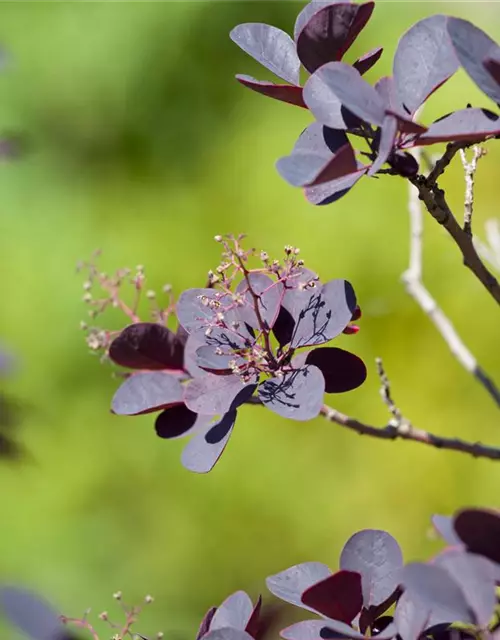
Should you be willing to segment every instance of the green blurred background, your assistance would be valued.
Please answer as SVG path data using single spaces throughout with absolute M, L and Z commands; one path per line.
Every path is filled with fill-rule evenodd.
M 103 271 L 144 263 L 151 289 L 170 282 L 176 291 L 200 284 L 219 259 L 214 234 L 246 232 L 252 245 L 277 257 L 286 243 L 300 246 L 305 262 L 325 279 L 343 276 L 354 283 L 364 314 L 359 335 L 338 340 L 367 361 L 370 378 L 360 390 L 333 398 L 336 408 L 381 425 L 388 417 L 379 397 L 373 358 L 383 356 L 398 403 L 415 424 L 441 434 L 500 444 L 500 426 L 493 402 L 455 361 L 438 334 L 398 281 L 408 257 L 407 191 L 404 182 L 391 178 L 364 181 L 333 207 L 315 208 L 277 176 L 273 163 L 288 152 L 309 118 L 306 112 L 252 93 L 233 80 L 235 72 L 270 77 L 230 42 L 227 32 L 241 21 L 263 21 L 291 30 L 298 2 L 43 3 L 0 3 L 0 40 L 5 50 L 0 86 L 0 131 L 21 136 L 20 157 L 0 166 L 0 336 L 18 357 L 18 371 L 2 388 L 25 404 L 21 437 L 28 454 L 24 462 L 0 464 L 0 490 L 2 507 L 0 577 L 41 590 L 68 615 L 81 615 L 87 607 L 119 616 L 110 594 L 119 589 L 135 604 L 148 592 L 157 598 L 137 629 L 146 634 L 162 629 L 168 638 L 190 638 L 207 606 L 218 603 L 233 590 L 264 591 L 264 577 L 301 561 L 320 560 L 335 568 L 342 544 L 357 528 L 386 528 L 399 539 L 407 559 L 421 558 L 440 547 L 428 533 L 431 513 L 449 513 L 463 504 L 498 505 L 500 465 L 409 443 L 395 443 L 363 438 L 320 420 L 297 424 L 251 407 L 242 410 L 238 426 L 220 463 L 207 477 L 184 471 L 178 458 L 185 441 L 163 442 L 154 435 L 152 416 L 127 419 L 109 414 L 110 399 L 118 383 L 110 368 L 89 355 L 79 324 L 88 312 L 82 301 L 82 277 L 75 275 L 75 264 L 101 247 Z M 425 281 L 483 366 L 500 380 L 497 308 L 463 267 L 456 249 L 432 220 L 425 227 Z M 472 19 L 497 39 L 500 35 L 499 3 L 381 2 L 347 60 L 383 43 L 386 52 L 369 79 L 389 73 L 398 37 L 416 20 L 440 11 Z M 498 215 L 500 146 L 491 145 L 477 177 L 475 227 L 480 236 L 485 219 Z M 428 102 L 424 122 L 473 101 L 489 106 L 461 72 Z M 464 179 L 457 159 L 445 180 L 452 205 L 460 213 Z M 113 315 L 108 326 L 121 326 Z

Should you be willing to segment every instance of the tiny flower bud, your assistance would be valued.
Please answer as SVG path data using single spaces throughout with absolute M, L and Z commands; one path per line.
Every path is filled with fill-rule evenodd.
M 157 640 L 162 640 L 164 636 L 163 632 L 158 632 L 156 636 Z
M 172 285 L 170 284 L 165 284 L 162 289 L 163 292 L 166 293 L 170 293 L 172 290 Z
M 114 599 L 120 601 L 122 597 L 122 592 L 120 591 L 118 591 L 114 593 L 113 596 Z
M 301 259 L 297 261 L 297 266 L 303 266 L 304 264 L 304 260 Z
M 148 290 L 146 294 L 146 297 L 151 300 L 152 300 L 156 298 L 156 293 L 152 290 Z
M 83 321 L 81 321 L 80 324 L 80 329 L 85 331 L 86 330 L 88 329 L 88 324 Z
M 136 271 L 140 273 L 142 273 L 144 270 L 144 266 L 142 265 L 137 265 L 136 267 Z
M 83 283 L 83 289 L 86 291 L 90 291 L 92 287 L 92 283 L 89 281 L 87 281 Z
M 98 618 L 104 621 L 107 621 L 108 619 L 108 614 L 105 610 L 104 612 L 100 613 L 98 617 L 100 617 Z
M 260 254 L 260 258 L 263 262 L 267 262 L 269 258 L 269 256 L 267 252 L 263 251 L 262 250 Z
M 300 249 L 298 248 L 294 248 L 293 252 L 296 256 L 297 255 L 300 253 Z
M 150 595 L 146 595 L 145 599 L 144 599 L 146 604 L 151 604 L 154 600 L 154 598 Z
M 86 303 L 88 303 L 92 301 L 92 295 L 89 293 L 85 293 L 82 298 L 82 300 Z
M 214 238 L 215 242 L 219 242 L 218 243 L 222 242 L 223 239 L 221 235 L 215 235 Z

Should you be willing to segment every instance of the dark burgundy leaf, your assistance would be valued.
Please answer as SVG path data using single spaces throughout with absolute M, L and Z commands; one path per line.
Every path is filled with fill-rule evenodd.
M 482 509 L 465 509 L 459 512 L 455 515 L 453 524 L 456 532 L 460 539 L 467 547 L 472 552 L 484 556 L 495 562 L 500 564 L 500 515 L 497 511 Z
M 496 595 L 496 571 L 493 563 L 488 559 L 479 555 L 467 552 L 463 549 L 448 549 L 433 560 L 433 564 L 446 570 L 460 587 L 470 608 L 475 616 L 475 623 L 482 628 L 486 628 L 494 612 L 497 600 Z
M 183 404 L 179 404 L 164 410 L 157 417 L 155 423 L 155 430 L 158 436 L 165 439 L 173 439 L 186 436 L 192 431 L 199 427 L 205 421 L 209 419 L 205 416 L 201 416 L 191 411 Z
M 413 144 L 418 145 L 424 145 L 433 144 L 437 142 L 456 141 L 468 141 L 472 142 L 484 140 L 488 136 L 496 135 L 500 133 L 500 118 L 495 114 L 485 109 L 473 108 L 467 108 L 452 113 L 438 120 L 431 124 L 427 132 L 419 136 Z
M 394 615 L 394 622 L 399 636 L 404 640 L 413 640 L 420 637 L 422 632 L 427 628 L 430 616 L 430 611 L 419 599 L 415 594 L 404 592 L 397 603 Z
M 326 63 L 339 60 L 349 48 L 366 24 L 371 16 L 374 6 L 373 1 L 362 4 L 353 4 L 349 2 L 339 2 L 325 7 L 314 13 L 304 25 L 297 37 L 297 52 L 301 62 L 311 74 Z
M 397 542 L 389 533 L 379 530 L 368 529 L 360 531 L 352 536 L 345 545 L 340 556 L 340 568 L 360 573 L 362 577 L 363 602 L 365 608 L 378 605 L 386 600 L 397 589 L 399 575 L 403 562 L 401 550 Z
M 210 626 L 211 630 L 220 628 L 229 627 L 242 630 L 246 630 L 254 609 L 253 604 L 249 596 L 243 591 L 237 591 L 228 597 L 218 608 L 213 618 Z
M 383 632 L 393 621 L 393 616 L 387 615 L 379 617 L 375 620 L 372 626 L 372 636 L 376 636 Z
M 259 594 L 259 597 L 253 609 L 252 613 L 248 622 L 246 626 L 246 630 L 254 639 L 260 638 L 260 634 L 261 630 L 265 628 L 266 621 L 259 619 L 261 611 L 262 603 L 262 598 Z
M 182 339 L 166 327 L 156 323 L 137 323 L 128 326 L 112 342 L 109 349 L 109 356 L 115 363 L 128 368 L 137 369 L 159 370 L 170 369 L 179 370 L 183 368 L 183 343 Z
M 291 342 L 293 348 L 318 345 L 328 341 L 339 335 L 349 323 L 356 307 L 356 297 L 351 284 L 345 280 L 337 279 L 325 283 L 322 287 L 299 293 L 294 301 L 293 306 L 287 306 L 296 322 Z
M 283 306 L 281 305 L 279 313 L 273 328 L 273 332 L 281 348 L 282 347 L 288 344 L 292 337 L 294 325 L 295 323 L 289 311 Z
M 399 112 L 388 109 L 386 111 L 386 115 L 390 115 L 395 117 L 397 121 L 398 129 L 400 131 L 403 133 L 412 134 L 421 134 L 427 132 L 427 127 L 415 122 L 408 117 L 404 115 Z
M 353 354 L 340 348 L 330 347 L 322 347 L 311 350 L 307 355 L 306 363 L 314 365 L 320 369 L 325 379 L 325 393 L 343 393 L 354 389 L 360 386 L 365 381 L 367 373 L 365 365 L 362 360 Z
M 459 586 L 445 569 L 441 567 L 420 563 L 408 563 L 399 574 L 400 583 L 407 593 L 410 600 L 423 609 L 427 609 L 432 616 L 427 624 L 436 624 L 440 622 L 454 622 L 473 623 L 474 619 L 464 595 Z
M 295 565 L 277 574 L 270 576 L 266 579 L 266 586 L 271 593 L 282 600 L 298 606 L 304 606 L 301 599 L 302 595 L 308 588 L 332 574 L 329 568 L 321 562 L 307 562 L 301 564 Z
M 116 392 L 112 400 L 112 411 L 119 415 L 136 415 L 150 412 L 178 404 L 183 403 L 183 387 L 177 378 L 167 372 L 142 372 L 133 374 L 123 382 Z
M 299 80 L 300 63 L 297 53 L 295 44 L 291 37 L 280 29 L 269 25 L 257 23 L 247 23 L 236 26 L 230 33 L 231 39 L 242 49 L 265 67 L 281 78 L 293 85 L 299 85 Z
M 458 63 L 447 34 L 447 17 L 442 15 L 435 15 L 417 22 L 400 39 L 394 58 L 393 71 L 397 91 L 400 101 L 406 108 L 411 115 L 423 104 L 430 94 L 452 76 L 458 68 Z
M 183 397 L 187 407 L 192 411 L 206 415 L 216 415 L 223 414 L 235 408 L 247 399 L 246 395 L 251 395 L 255 389 L 255 383 L 249 384 L 241 381 L 237 375 L 219 376 L 210 374 L 206 376 L 192 380 L 187 386 Z M 242 397 L 246 398 L 240 402 L 239 401 Z
M 381 129 L 381 133 L 377 158 L 368 171 L 368 176 L 374 175 L 380 170 L 391 154 L 396 138 L 398 130 L 398 120 L 392 115 L 386 113 Z
M 338 2 L 345 2 L 345 0 L 313 0 L 307 4 L 298 15 L 294 27 L 294 38 L 295 42 L 306 24 L 307 24 L 314 14 L 325 7 L 329 6 Z
M 207 473 L 212 469 L 222 454 L 233 429 L 237 415 L 236 409 L 224 414 L 219 422 L 209 425 L 208 427 L 194 435 L 183 450 L 181 459 L 184 467 L 191 471 L 198 473 Z
M 312 205 L 325 205 L 330 204 L 338 200 L 348 193 L 355 184 L 366 174 L 368 167 L 364 167 L 351 174 L 332 181 L 315 186 L 305 188 L 304 192 L 307 199 Z
M 283 285 L 264 274 L 260 273 L 249 273 L 247 279 L 241 281 L 236 288 L 236 292 L 242 296 L 244 304 L 239 310 L 239 314 L 243 321 L 255 329 L 261 329 L 261 323 L 258 318 L 255 308 L 256 303 L 260 318 L 268 327 L 272 327 L 278 315 L 283 294 Z
M 266 81 L 260 81 L 250 76 L 239 74 L 235 78 L 243 85 L 261 94 L 274 99 L 304 108 L 307 108 L 303 98 L 303 91 L 301 87 L 290 85 L 277 84 Z
M 376 63 L 380 58 L 383 52 L 383 47 L 378 47 L 368 52 L 359 58 L 353 63 L 353 67 L 362 75 L 369 71 Z
M 491 57 L 484 60 L 484 65 L 487 70 L 492 76 L 499 86 L 500 88 L 500 61 L 499 57 Z M 500 51 L 496 51 L 496 55 L 500 57 Z
M 34 640 L 58 640 L 67 639 L 72 636 L 65 631 L 59 619 L 58 615 L 46 601 L 31 591 L 15 587 L 0 587 L 0 607 L 10 623 L 16 626 L 25 634 Z
M 268 408 L 284 417 L 302 421 L 309 420 L 318 416 L 323 403 L 324 385 L 324 379 L 320 369 L 311 365 L 285 373 L 282 376 L 268 379 L 259 386 L 258 395 L 263 404 Z
M 484 60 L 491 58 L 499 59 L 500 55 L 500 47 L 483 31 L 469 22 L 458 18 L 448 17 L 447 22 L 447 29 L 456 54 L 460 63 L 478 87 L 496 103 L 500 103 L 500 86 L 484 66 Z
M 396 151 L 389 160 L 390 165 L 404 177 L 412 177 L 416 176 L 419 170 L 419 165 L 416 159 L 409 152 Z
M 302 601 L 305 605 L 330 619 L 342 621 L 349 624 L 360 613 L 363 603 L 363 598 L 361 588 L 361 577 L 358 573 L 347 571 L 339 571 L 308 588 L 302 595 Z
M 204 617 L 201 623 L 196 636 L 196 640 L 200 640 L 206 634 L 207 634 L 210 628 L 210 624 L 217 609 L 216 607 L 211 607 L 207 612 Z
M 453 526 L 453 522 L 452 517 L 435 514 L 431 518 L 433 526 L 438 533 L 443 539 L 446 543 L 453 546 L 462 544 L 460 539 L 455 531 Z

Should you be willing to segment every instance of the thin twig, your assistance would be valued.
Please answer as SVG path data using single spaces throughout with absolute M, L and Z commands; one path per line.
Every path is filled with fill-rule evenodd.
M 376 358 L 376 362 L 377 372 L 381 382 L 380 394 L 389 411 L 393 417 L 395 425 L 399 425 L 405 420 L 401 412 L 395 403 L 392 397 L 389 379 L 384 369 L 382 359 L 380 358 Z
M 499 407 L 500 405 L 500 391 L 491 378 L 479 365 L 477 361 L 460 337 L 450 321 L 424 285 L 422 279 L 422 242 L 423 220 L 418 191 L 410 184 L 409 191 L 410 239 L 410 248 L 409 267 L 402 277 L 407 291 L 414 299 L 428 316 L 444 339 L 450 350 L 467 372 L 474 376 L 490 395 Z
M 91 635 L 94 640 L 99 640 L 99 635 L 93 627 L 85 618 L 81 619 L 76 618 L 72 618 L 62 615 L 60 617 L 61 622 L 66 625 L 69 624 L 73 625 L 77 627 L 82 628 L 88 631 Z
M 472 237 L 472 218 L 474 202 L 474 181 L 478 160 L 485 154 L 485 150 L 479 146 L 475 145 L 473 149 L 473 158 L 469 163 L 464 149 L 460 149 L 460 154 L 464 170 L 466 187 L 465 191 L 464 206 L 464 222 L 463 229 L 466 234 Z

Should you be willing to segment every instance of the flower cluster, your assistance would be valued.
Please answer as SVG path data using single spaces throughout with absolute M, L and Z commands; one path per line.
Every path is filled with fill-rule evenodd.
M 246 76 L 236 76 L 242 84 L 264 95 L 308 109 L 316 120 L 300 136 L 291 154 L 278 161 L 277 168 L 282 177 L 292 185 L 305 188 L 306 197 L 314 204 L 328 204 L 342 197 L 364 176 L 373 176 L 381 170 L 406 177 L 416 177 L 419 163 L 406 151 L 414 147 L 443 142 L 478 142 L 500 135 L 500 116 L 488 109 L 467 107 L 445 115 L 427 126 L 415 121 L 416 114 L 431 94 L 447 81 L 461 66 L 484 93 L 496 103 L 500 103 L 500 47 L 482 31 L 467 21 L 442 15 L 431 16 L 416 23 L 400 39 L 394 56 L 392 76 L 380 78 L 373 87 L 361 77 L 381 58 L 381 46 L 362 56 L 351 65 L 343 61 L 344 55 L 366 25 L 374 10 L 374 2 L 320 2 L 313 0 L 298 15 L 294 29 L 294 38 L 276 27 L 258 23 L 241 24 L 232 30 L 231 38 L 240 48 L 289 84 L 262 82 Z M 311 74 L 302 88 L 298 82 L 301 64 Z M 367 146 L 359 149 L 353 144 L 357 139 Z
M 224 248 L 222 262 L 215 271 L 209 273 L 209 287 L 190 289 L 180 295 L 175 310 L 179 322 L 176 332 L 159 323 L 136 322 L 125 328 L 110 344 L 109 357 L 117 364 L 137 371 L 125 380 L 113 398 L 112 409 L 118 415 L 133 415 L 161 411 L 156 420 L 156 433 L 163 438 L 192 437 L 182 455 L 183 465 L 195 472 L 208 472 L 220 457 L 234 426 L 239 408 L 243 403 L 256 402 L 287 418 L 310 421 L 321 412 L 324 393 L 344 393 L 361 385 L 366 377 L 366 366 L 356 355 L 337 347 L 323 346 L 341 333 L 356 333 L 357 327 L 350 323 L 361 316 L 353 288 L 347 281 L 339 279 L 321 283 L 317 275 L 305 267 L 296 248 L 287 245 L 283 262 L 271 261 L 264 251 L 258 256 L 261 266 L 250 269 L 249 260 L 256 252 L 243 250 L 240 237 L 217 238 Z

